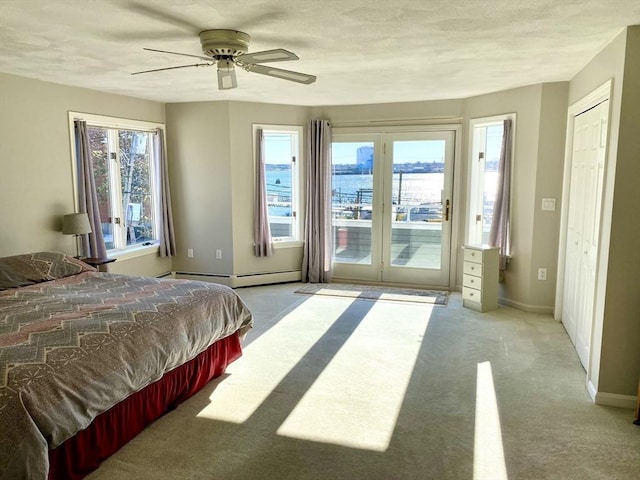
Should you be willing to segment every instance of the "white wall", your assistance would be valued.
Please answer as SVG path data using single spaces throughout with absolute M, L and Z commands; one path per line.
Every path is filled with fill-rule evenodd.
M 73 237 L 61 235 L 61 216 L 74 210 L 70 141 L 68 119 L 68 111 L 73 111 L 164 123 L 164 104 L 128 97 L 103 93 L 91 90 L 71 87 L 0 73 L 0 257 L 43 250 L 53 250 L 76 255 Z M 157 258 L 140 274 L 159 274 L 170 270 L 170 260 Z M 123 271 L 128 270 L 126 261 L 116 267 Z

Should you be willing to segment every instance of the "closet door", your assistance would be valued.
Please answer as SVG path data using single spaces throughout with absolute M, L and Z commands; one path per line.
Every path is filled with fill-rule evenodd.
M 608 101 L 605 101 L 577 116 L 574 121 L 573 146 L 568 214 L 562 318 L 563 323 L 574 345 L 583 366 L 587 368 L 592 334 L 597 263 L 599 251 L 599 240 L 608 114 Z

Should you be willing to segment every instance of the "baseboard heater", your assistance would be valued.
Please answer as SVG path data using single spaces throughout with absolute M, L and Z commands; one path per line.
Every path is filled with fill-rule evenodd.
M 174 278 L 183 279 L 190 279 L 223 284 L 232 288 L 249 286 L 253 286 L 301 281 L 301 270 L 290 271 L 234 275 L 209 273 L 183 272 L 177 271 L 173 273 Z

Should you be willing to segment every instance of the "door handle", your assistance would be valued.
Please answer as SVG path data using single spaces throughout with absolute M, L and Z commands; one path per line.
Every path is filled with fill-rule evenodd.
M 448 198 L 445 203 L 445 221 L 449 221 L 450 207 L 450 201 Z

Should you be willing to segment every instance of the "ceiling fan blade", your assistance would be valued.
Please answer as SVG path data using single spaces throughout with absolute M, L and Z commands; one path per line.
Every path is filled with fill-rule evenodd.
M 237 87 L 237 80 L 234 65 L 231 60 L 220 60 L 218 63 L 218 68 L 217 72 L 218 80 L 218 86 L 219 90 L 223 90 L 232 89 Z
M 146 1 L 146 3 L 134 1 L 129 3 L 128 8 L 133 11 L 139 13 L 147 18 L 158 20 L 162 22 L 170 24 L 187 31 L 196 34 L 202 29 L 197 25 L 195 25 L 189 21 L 171 14 L 165 12 L 157 8 L 150 7 Z
M 147 48 L 143 48 L 144 50 L 162 53 L 165 53 L 175 55 L 186 56 L 208 61 L 214 61 L 212 58 L 203 56 L 174 52 L 155 49 Z
M 288 11 L 281 9 L 276 10 L 272 6 L 268 13 L 260 13 L 249 16 L 244 16 L 235 22 L 231 21 L 229 23 L 239 30 L 252 30 L 258 27 L 264 27 L 266 23 L 282 20 L 288 16 Z
M 316 81 L 316 76 L 298 72 L 275 68 L 273 67 L 255 64 L 251 64 L 246 67 L 248 71 L 291 81 L 304 84 L 310 84 Z
M 284 61 L 299 60 L 299 57 L 292 52 L 279 48 L 280 49 L 275 49 L 244 54 L 236 56 L 235 59 L 245 64 L 251 64 L 273 62 Z
M 214 65 L 214 63 L 210 63 L 204 64 L 200 63 L 198 64 L 194 64 L 178 66 L 155 69 L 142 71 L 131 73 L 131 75 L 134 75 L 147 73 L 160 71 L 178 69 L 192 67 L 201 67 L 210 66 Z

